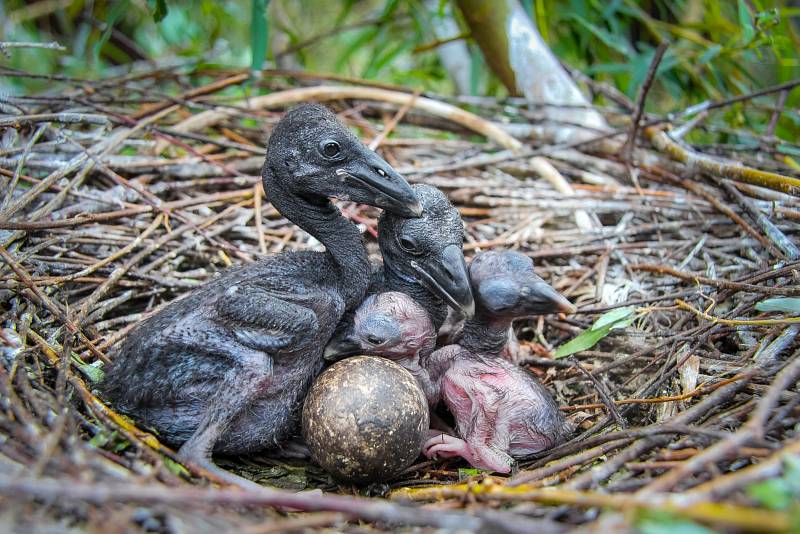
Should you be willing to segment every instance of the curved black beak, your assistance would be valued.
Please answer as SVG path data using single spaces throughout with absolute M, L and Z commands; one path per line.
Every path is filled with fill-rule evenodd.
M 365 148 L 365 156 L 349 163 L 344 167 L 336 171 L 338 175 L 344 174 L 360 182 L 370 190 L 374 196 L 370 204 L 388 211 L 402 217 L 411 218 L 419 218 L 422 214 L 422 207 L 416 195 L 404 177 L 395 171 L 391 166 L 375 153 Z
M 361 350 L 361 347 L 357 340 L 349 334 L 335 336 L 329 341 L 324 350 L 324 360 L 330 362 L 334 362 L 349 356 L 357 355 Z
M 543 280 L 539 279 L 533 283 L 524 287 L 521 292 L 527 308 L 531 313 L 540 314 L 557 313 L 561 312 L 569 314 L 576 312 L 576 307 L 563 296 Z
M 475 312 L 475 304 L 466 264 L 461 247 L 453 244 L 445 247 L 440 256 L 427 259 L 423 265 L 414 260 L 410 263 L 419 276 L 423 285 L 430 291 L 438 296 L 454 309 L 464 314 L 467 319 L 472 318 Z

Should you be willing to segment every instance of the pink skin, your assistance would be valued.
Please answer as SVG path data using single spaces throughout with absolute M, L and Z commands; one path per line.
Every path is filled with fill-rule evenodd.
M 516 457 L 522 457 L 551 447 L 562 440 L 568 428 L 554 401 L 545 388 L 528 372 L 498 356 L 470 350 L 458 345 L 449 345 L 434 352 L 435 332 L 423 309 L 405 294 L 388 292 L 371 297 L 355 312 L 355 339 L 364 353 L 387 357 L 402 365 L 416 377 L 433 408 L 441 399 L 455 417 L 458 437 L 432 430 L 429 439 L 423 447 L 423 453 L 430 458 L 462 457 L 475 467 L 505 473 L 509 473 Z M 508 329 L 511 319 L 482 321 L 482 328 L 489 324 L 502 344 L 503 329 Z
M 465 321 L 460 313 L 448 308 L 448 314 L 442 326 L 440 327 L 437 340 L 437 345 L 442 346 L 446 346 L 452 344 L 457 344 L 460 340 L 463 330 Z M 508 330 L 506 340 L 501 352 L 500 356 L 512 363 L 519 364 L 524 360 L 526 353 L 520 344 L 512 324 Z
M 565 423 L 552 398 L 543 386 L 526 371 L 503 359 L 479 357 L 456 345 L 451 345 L 438 350 L 430 356 L 430 368 L 450 364 L 439 380 L 441 397 L 455 418 L 457 434 L 464 439 L 438 433 L 432 434 L 423 447 L 423 452 L 428 458 L 461 456 L 474 467 L 505 473 L 510 472 L 515 457 L 522 457 L 550 448 L 563 438 Z

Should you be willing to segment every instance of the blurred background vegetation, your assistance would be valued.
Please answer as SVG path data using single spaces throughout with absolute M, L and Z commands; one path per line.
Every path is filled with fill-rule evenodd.
M 181 65 L 191 70 L 209 66 L 249 68 L 277 67 L 358 77 L 447 95 L 458 92 L 452 76 L 442 64 L 435 26 L 450 11 L 458 25 L 455 37 L 468 46 L 468 85 L 459 92 L 500 97 L 507 96 L 503 85 L 492 75 L 455 7 L 445 0 L 309 0 L 244 0 L 220 2 L 213 0 L 34 1 L 0 1 L 0 41 L 56 41 L 68 48 L 66 52 L 36 49 L 15 49 L 0 59 L 0 66 L 91 80 L 128 73 L 131 69 Z M 541 34 L 564 63 L 633 97 L 642 83 L 656 47 L 665 39 L 671 43 L 647 102 L 648 112 L 677 112 L 702 101 L 729 98 L 800 77 L 800 3 L 796 0 L 523 0 L 522 4 L 539 27 Z M 727 126 L 757 128 L 769 122 L 772 104 L 727 107 L 723 119 Z M 800 132 L 800 90 L 790 93 L 774 135 L 794 143 Z M 50 81 L 8 76 L 0 80 L 0 92 L 29 93 L 50 89 Z

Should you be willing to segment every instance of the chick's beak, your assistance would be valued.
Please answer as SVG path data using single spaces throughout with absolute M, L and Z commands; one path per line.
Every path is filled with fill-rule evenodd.
M 474 299 L 466 264 L 461 247 L 453 244 L 446 247 L 439 257 L 431 257 L 422 262 L 412 261 L 411 265 L 416 271 L 423 285 L 430 291 L 438 296 L 454 309 L 464 314 L 467 319 L 472 318 L 475 312 Z
M 365 157 L 354 160 L 338 171 L 341 174 L 345 174 L 366 186 L 373 197 L 368 203 L 402 217 L 413 218 L 419 218 L 422 214 L 422 208 L 418 198 L 404 177 L 395 171 L 391 166 L 375 153 L 365 149 Z
M 568 314 L 576 312 L 576 307 L 542 279 L 525 288 L 522 295 L 529 307 L 538 313 L 557 313 L 562 312 Z
M 335 336 L 329 341 L 324 350 L 323 356 L 326 361 L 333 362 L 340 360 L 346 357 L 358 354 L 361 349 L 361 347 L 357 340 L 351 335 L 343 335 L 339 336 Z

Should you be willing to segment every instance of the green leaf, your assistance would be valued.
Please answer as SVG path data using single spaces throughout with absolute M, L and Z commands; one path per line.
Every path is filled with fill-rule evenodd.
M 756 34 L 756 32 L 750 12 L 744 0 L 738 0 L 738 8 L 739 22 L 742 29 L 742 34 L 743 44 L 746 45 L 750 44 L 753 40 Z
M 774 478 L 749 485 L 746 489 L 747 495 L 763 507 L 774 510 L 784 510 L 789 508 L 795 503 L 800 502 L 800 456 L 786 454 L 783 458 L 783 475 L 779 478 Z
M 634 307 L 625 307 L 612 310 L 599 317 L 591 327 L 557 349 L 554 354 L 555 358 L 561 358 L 591 348 L 598 342 L 609 334 L 613 330 L 627 327 L 635 320 Z
M 755 307 L 758 311 L 765 312 L 780 312 L 800 315 L 800 298 L 781 297 L 768 299 L 758 302 Z
M 787 508 L 792 502 L 792 497 L 785 480 L 781 479 L 773 479 L 750 485 L 747 487 L 746 492 L 748 496 L 762 506 L 772 510 L 782 510 Z
M 167 5 L 166 0 L 148 0 L 148 6 L 152 14 L 154 21 L 157 23 L 161 22 L 166 16 L 169 10 Z
M 475 468 L 458 468 L 458 480 L 461 481 L 473 476 L 479 475 L 480 470 Z
M 251 63 L 251 70 L 256 71 L 261 70 L 266 57 L 266 50 L 268 39 L 268 32 L 266 10 L 269 0 L 251 0 L 251 50 L 252 54 Z
M 627 58 L 636 55 L 629 42 L 622 35 L 615 35 L 581 17 L 573 14 L 571 17 L 593 34 L 601 41 L 609 47 L 615 50 Z
M 630 306 L 613 309 L 607 312 L 595 321 L 591 328 L 592 329 L 599 329 L 608 325 L 612 325 L 629 317 L 633 314 L 634 308 Z
M 110 37 L 118 20 L 123 17 L 126 12 L 129 8 L 127 0 L 115 5 L 110 11 L 108 18 L 105 22 L 106 26 L 100 37 L 94 45 L 92 50 L 95 63 L 99 62 L 101 52 L 104 46 L 107 44 Z
M 102 381 L 105 375 L 102 369 L 91 364 L 86 363 L 76 355 L 72 353 L 71 360 L 74 366 L 92 383 L 96 384 Z

